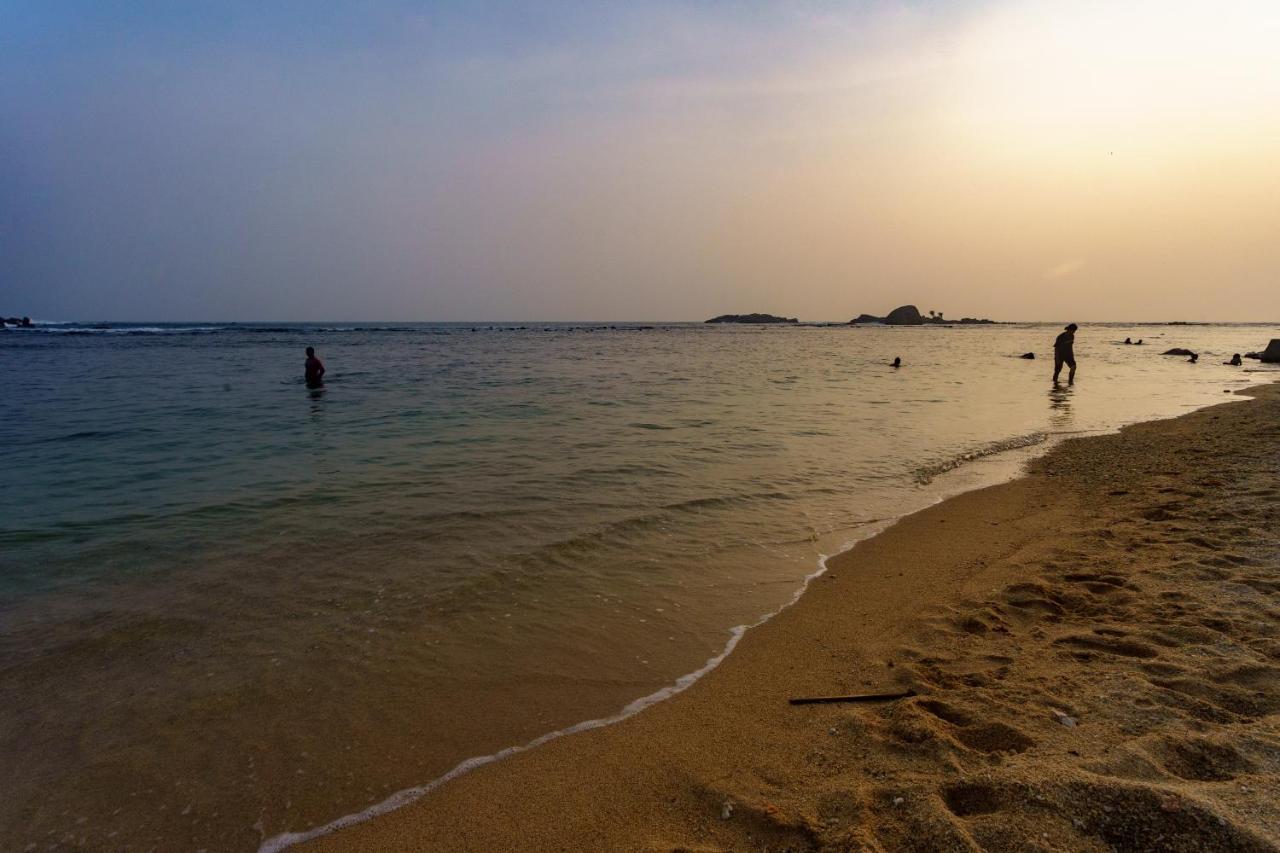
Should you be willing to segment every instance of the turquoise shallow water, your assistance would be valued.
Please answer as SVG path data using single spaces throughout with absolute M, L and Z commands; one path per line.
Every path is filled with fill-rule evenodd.
M 1079 383 L 1072 389 L 1050 387 L 1048 355 L 1058 325 L 937 328 L 786 328 L 624 324 L 334 325 L 61 326 L 0 333 L 0 374 L 8 391 L 0 435 L 0 665 L 13 690 L 0 711 L 0 758 L 15 769 L 12 795 L 0 809 L 0 846 L 20 848 L 50 833 L 83 833 L 90 848 L 128 839 L 173 848 L 249 849 L 274 832 L 316 825 L 443 773 L 457 762 L 614 710 L 698 667 L 723 647 L 727 631 L 784 603 L 820 556 L 944 494 L 1000 478 L 1056 438 L 1176 414 L 1275 375 L 1266 365 L 1222 366 L 1231 353 L 1261 349 L 1280 329 L 1260 326 L 1084 326 L 1078 335 Z M 301 384 L 303 347 L 311 344 L 328 365 L 326 388 L 311 392 Z M 1172 345 L 1202 352 L 1199 365 L 1158 354 Z

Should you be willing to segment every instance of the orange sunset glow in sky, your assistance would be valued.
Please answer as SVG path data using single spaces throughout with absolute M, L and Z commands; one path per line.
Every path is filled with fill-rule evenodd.
M 1006 2 L 552 5 L 538 9 L 393 2 L 326 16 L 306 4 L 228 4 L 215 14 L 141 3 L 135 16 L 77 5 L 8 4 L 0 12 L 0 152 L 0 274 L 13 310 L 53 319 L 697 319 L 728 311 L 766 311 L 834 321 L 912 301 L 926 308 L 1005 319 L 1280 320 L 1280 4 L 1253 0 L 1210 2 L 1010 0 Z

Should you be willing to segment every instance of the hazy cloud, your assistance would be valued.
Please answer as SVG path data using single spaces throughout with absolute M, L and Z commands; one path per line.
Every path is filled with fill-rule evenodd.
M 1047 280 L 1057 279 L 1067 277 L 1084 267 L 1085 263 L 1085 259 L 1071 259 L 1058 264 L 1051 267 L 1044 272 L 1042 277 Z
M 140 0 L 120 4 L 8 2 L 0 15 L 0 310 L 48 318 L 234 319 L 693 319 L 727 311 L 765 310 L 817 319 L 841 319 L 911 301 L 958 313 L 1012 318 L 1145 316 L 1155 295 L 1172 318 L 1275 315 L 1275 270 L 1280 267 L 1280 167 L 1265 140 L 1280 140 L 1280 101 L 1270 49 L 1280 10 L 1244 0 L 1186 4 L 1148 29 L 1133 23 L 1156 9 L 1134 3 L 1109 26 L 1112 4 L 982 0 L 963 2 L 543 4 L 380 2 L 329 8 L 308 2 L 181 5 Z M 1028 291 L 1027 282 L 1076 274 L 1082 260 L 1042 267 L 1067 244 L 1089 258 L 1092 275 L 1075 277 L 1073 291 Z M 1161 58 L 1190 44 L 1200 52 L 1174 74 Z M 1213 44 L 1192 40 L 1198 12 L 1212 19 Z M 1217 299 L 1222 281 L 1233 285 L 1230 305 Z

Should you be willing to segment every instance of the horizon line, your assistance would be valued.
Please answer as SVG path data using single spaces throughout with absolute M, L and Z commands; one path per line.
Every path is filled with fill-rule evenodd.
M 617 323 L 663 325 L 780 325 L 873 326 L 889 324 L 871 322 L 855 323 L 850 320 L 796 319 L 796 323 L 730 323 L 710 324 L 709 319 L 493 319 L 436 320 L 432 319 L 278 319 L 216 319 L 202 318 L 156 319 L 70 319 L 56 320 L 31 318 L 32 325 L 151 324 L 267 325 L 333 324 L 384 325 L 402 324 L 469 325 L 554 324 L 608 325 Z M 1054 319 L 985 320 L 981 322 L 962 323 L 960 319 L 900 325 L 1009 325 L 1071 323 L 1094 325 L 1128 325 L 1157 326 L 1180 325 L 1280 325 L 1280 320 L 1136 320 L 1132 319 L 1100 320 L 1060 318 Z M 0 314 L 0 318 L 22 316 Z

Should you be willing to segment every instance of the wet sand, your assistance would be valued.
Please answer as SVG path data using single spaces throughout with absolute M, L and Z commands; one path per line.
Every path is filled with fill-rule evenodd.
M 1040 460 L 1020 480 L 960 496 L 905 519 L 836 559 L 797 604 L 748 634 L 725 663 L 685 692 L 615 726 L 566 737 L 467 774 L 399 810 L 312 841 L 307 849 L 351 850 L 1267 850 L 1280 847 L 1280 387 L 1272 384 L 1243 400 L 1103 436 L 1068 441 Z M 920 695 L 878 704 L 791 706 L 790 697 L 904 690 Z

